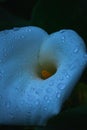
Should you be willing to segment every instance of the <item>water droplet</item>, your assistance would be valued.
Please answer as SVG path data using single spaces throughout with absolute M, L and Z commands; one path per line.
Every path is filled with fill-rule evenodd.
M 80 63 L 79 65 L 81 66 L 85 66 L 83 65 L 87 64 L 87 60 L 84 58 L 83 58 Z
M 48 96 L 45 96 L 44 99 L 47 100 L 48 100 Z
M 61 90 L 65 89 L 66 85 L 62 83 L 61 83 L 58 85 Z
M 67 78 L 71 77 L 67 74 L 66 77 Z
M 70 69 L 71 71 L 75 69 L 75 66 L 74 65 L 70 65 Z
M 49 96 L 45 96 L 44 98 L 47 103 L 51 102 L 50 101 L 48 97 Z
M 7 49 L 5 48 L 3 48 L 3 53 L 5 57 L 8 55 Z
M 76 48 L 74 49 L 74 53 L 76 53 L 80 50 L 77 48 Z
M 29 29 L 29 32 L 31 32 L 31 29 Z
M 39 105 L 39 100 L 36 100 L 35 104 L 38 105 Z
M 27 32 L 31 32 L 31 29 L 26 27 L 25 31 Z
M 86 54 L 84 56 L 87 60 L 87 54 Z
M 47 111 L 47 107 L 44 107 L 44 110 Z
M 19 92 L 20 88 L 19 86 L 15 86 L 17 87 L 15 88 L 16 92 Z
M 13 112 L 10 112 L 10 118 L 13 120 L 15 118 Z
M 31 111 L 26 112 L 30 115 L 31 115 Z
M 31 116 L 31 112 L 29 110 L 27 113 L 27 117 L 30 118 Z
M 65 73 L 65 77 L 68 79 L 70 76 L 68 73 Z
M 60 30 L 60 33 L 63 33 L 67 30 Z
M 47 88 L 46 91 L 49 93 L 52 91 L 51 88 Z
M 60 98 L 60 92 L 57 91 L 56 93 L 56 97 L 59 98 Z
M 65 41 L 65 37 L 63 35 L 62 40 L 63 43 Z
M 54 84 L 54 82 L 52 81 L 48 84 L 51 86 L 55 85 Z
M 5 105 L 8 110 L 10 107 L 10 102 L 5 102 Z
M 64 78 L 60 76 L 59 78 L 62 82 L 63 79 Z
M 50 103 L 50 100 L 49 99 L 45 102 Z
M 82 60 L 83 64 L 87 64 L 87 55 L 84 55 L 83 58 L 83 62 Z
M 21 35 L 22 40 L 24 37 L 24 35 Z

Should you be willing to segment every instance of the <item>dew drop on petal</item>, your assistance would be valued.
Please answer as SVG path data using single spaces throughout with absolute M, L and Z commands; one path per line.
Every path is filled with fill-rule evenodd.
M 24 35 L 22 35 L 21 38 L 24 38 Z
M 63 78 L 63 77 L 59 77 L 59 78 L 62 82 Z
M 66 85 L 62 83 L 61 84 L 60 82 L 59 87 L 61 90 L 65 89 Z
M 58 88 L 58 90 L 56 90 L 56 98 L 60 98 L 61 94 L 61 92 Z
M 8 54 L 8 52 L 6 48 L 3 48 L 3 55 L 6 57 Z
M 45 96 L 44 98 L 45 102 L 49 103 L 50 101 L 48 97 L 49 96 Z
M 29 110 L 27 113 L 27 118 L 30 119 L 31 117 L 31 112 Z
M 59 98 L 60 98 L 60 91 L 57 91 L 56 93 L 56 97 Z
M 47 111 L 47 107 L 45 105 L 44 110 Z
M 74 49 L 74 53 L 76 53 L 80 50 L 77 48 L 76 48 Z
M 65 37 L 63 35 L 62 40 L 62 42 L 65 42 Z
M 39 100 L 36 100 L 35 104 L 38 105 L 39 105 Z
M 70 76 L 68 73 L 65 73 L 65 77 L 68 79 Z
M 87 64 L 87 54 L 83 56 L 83 60 L 82 61 L 83 65 L 86 64 Z
M 60 30 L 60 33 L 65 33 L 66 30 Z
M 13 112 L 10 112 L 10 115 L 9 115 L 12 120 L 15 118 Z
M 8 101 L 5 102 L 5 106 L 8 110 L 10 107 L 11 103 Z
M 72 72 L 75 68 L 75 65 L 72 64 L 70 67 L 70 69 Z
M 29 29 L 29 32 L 31 32 L 31 29 Z
M 31 32 L 33 30 L 30 28 L 26 28 L 25 31 L 27 32 Z
M 50 103 L 50 100 L 48 98 L 47 103 Z
M 52 91 L 51 88 L 47 88 L 46 91 L 49 93 Z
M 52 81 L 48 84 L 51 86 L 55 85 L 54 84 L 54 82 Z
M 48 100 L 48 96 L 45 96 L 44 99 L 47 100 Z

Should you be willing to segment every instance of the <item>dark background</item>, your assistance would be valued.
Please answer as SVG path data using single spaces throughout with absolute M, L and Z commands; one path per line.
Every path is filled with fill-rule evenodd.
M 0 0 L 1 1 L 0 4 L 1 9 L 0 10 L 0 22 L 4 23 L 2 24 L 4 25 L 0 24 L 0 28 L 4 29 L 9 28 L 11 28 L 15 26 L 21 26 L 30 25 L 30 19 L 31 21 L 31 25 L 34 25 L 39 26 L 43 28 L 49 33 L 54 32 L 52 31 L 57 31 L 63 28 L 69 28 L 73 29 L 79 33 L 84 39 L 86 42 L 87 40 L 87 0 Z

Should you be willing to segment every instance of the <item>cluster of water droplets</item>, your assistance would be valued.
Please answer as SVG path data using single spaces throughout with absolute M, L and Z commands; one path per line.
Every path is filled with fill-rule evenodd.
M 66 79 L 69 79 L 70 78 L 70 74 L 69 73 L 65 73 L 65 75 L 64 75 Z
M 65 42 L 65 36 L 61 36 L 63 37 L 61 38 L 63 43 Z
M 13 30 L 14 32 L 17 31 L 18 32 L 18 35 L 16 35 L 14 34 L 14 39 L 16 40 L 16 39 L 24 39 L 25 38 L 25 35 L 23 35 L 24 33 L 31 32 L 31 28 L 25 27 L 24 28 L 13 28 Z M 20 35 L 20 31 L 22 31 L 23 33 Z M 18 31 L 19 31 L 19 32 Z
M 27 32 L 31 32 L 33 30 L 29 27 L 28 29 L 26 26 L 25 31 Z
M 45 94 L 44 99 L 47 104 L 50 103 L 51 97 L 47 96 L 50 94 L 46 95 Z
M 56 98 L 60 98 L 61 94 L 61 91 L 58 89 L 56 92 Z

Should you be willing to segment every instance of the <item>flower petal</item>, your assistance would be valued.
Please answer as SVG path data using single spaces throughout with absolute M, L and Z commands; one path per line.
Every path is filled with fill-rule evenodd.
M 59 113 L 61 109 L 61 106 L 65 100 L 69 95 L 72 89 L 78 80 L 84 69 L 86 65 L 87 61 L 86 49 L 83 41 L 78 34 L 71 30 L 62 30 L 53 34 L 49 35 L 43 30 L 37 27 L 35 27 L 29 26 L 31 27 L 15 28 L 13 30 L 1 31 L 0 34 L 0 124 L 7 124 L 38 125 L 44 125 L 49 118 Z M 45 79 L 43 79 L 43 76 L 45 76 Z M 45 72 L 45 74 L 42 73 Z

